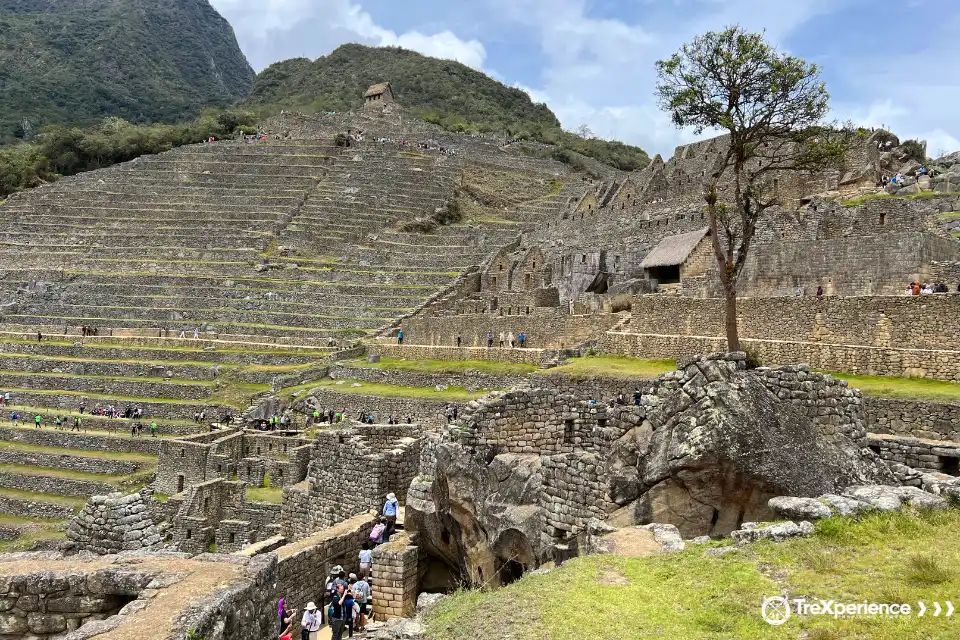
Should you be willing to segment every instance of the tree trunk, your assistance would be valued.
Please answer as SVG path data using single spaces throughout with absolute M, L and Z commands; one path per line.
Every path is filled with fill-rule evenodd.
M 737 311 L 737 296 L 736 285 L 725 287 L 725 327 L 729 353 L 741 350 L 738 330 Z

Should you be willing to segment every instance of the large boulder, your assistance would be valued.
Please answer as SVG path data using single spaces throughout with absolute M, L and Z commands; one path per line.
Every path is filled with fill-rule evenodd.
M 652 429 L 648 454 L 640 456 L 637 467 L 644 486 L 632 510 L 639 521 L 673 523 L 684 537 L 727 534 L 744 521 L 764 521 L 774 517 L 767 501 L 776 496 L 814 497 L 860 483 L 895 482 L 890 470 L 859 443 L 835 433 L 830 436 L 808 416 L 805 402 L 814 402 L 819 389 L 838 396 L 833 403 L 856 409 L 858 399 L 852 390 L 837 387 L 832 380 L 795 368 L 757 373 L 746 370 L 737 359 L 702 359 L 688 364 L 662 392 L 646 417 Z M 788 389 L 796 385 L 798 404 L 781 397 L 784 389 L 771 387 L 771 379 Z M 845 416 L 838 411 L 837 422 L 858 420 L 855 413 Z M 853 424 L 848 431 L 860 434 L 863 425 Z
M 539 455 L 499 454 L 494 450 L 471 452 L 456 443 L 437 443 L 434 453 L 437 476 L 417 478 L 409 490 L 405 515 L 405 528 L 417 533 L 416 542 L 432 556 L 445 562 L 453 574 L 474 584 L 497 584 L 511 580 L 527 569 L 538 565 L 541 515 L 538 505 L 542 489 L 541 459 Z

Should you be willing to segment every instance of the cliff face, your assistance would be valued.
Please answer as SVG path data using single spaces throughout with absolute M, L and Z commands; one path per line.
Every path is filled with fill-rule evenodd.
M 170 122 L 196 115 L 204 107 L 229 105 L 248 95 L 255 74 L 240 49 L 230 24 L 205 0 L 12 0 L 0 0 L 0 144 L 23 136 L 24 120 L 33 132 L 48 124 L 81 125 L 93 123 L 107 116 L 117 116 L 135 122 Z

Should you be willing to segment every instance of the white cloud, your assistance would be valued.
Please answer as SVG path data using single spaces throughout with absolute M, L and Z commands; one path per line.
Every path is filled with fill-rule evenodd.
M 347 0 L 211 0 L 212 4 L 233 24 L 252 64 L 259 69 L 285 57 L 300 55 L 315 58 L 346 42 L 359 42 L 376 46 L 397 46 L 417 51 L 430 56 L 455 60 L 477 69 L 482 69 L 486 56 L 485 46 L 477 39 L 463 40 L 448 29 L 428 35 L 416 30 L 399 33 L 377 24 L 369 13 L 359 5 Z M 290 51 L 293 45 L 302 49 Z

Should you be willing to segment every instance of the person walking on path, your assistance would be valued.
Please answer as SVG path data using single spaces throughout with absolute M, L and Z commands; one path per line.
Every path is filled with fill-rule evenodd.
M 512 331 L 511 330 L 508 334 L 508 342 L 511 348 L 514 348 L 515 344 L 515 337 Z
M 492 331 L 488 331 L 487 338 L 487 346 L 488 348 L 492 348 L 493 344 L 493 335 Z
M 505 336 L 504 332 L 501 331 L 499 334 L 499 347 L 503 349 L 505 342 Z
M 36 428 L 40 429 L 41 427 L 41 423 L 42 419 L 40 414 L 35 415 L 35 420 Z
M 307 605 L 301 620 L 301 640 L 316 640 L 318 632 L 321 626 L 321 622 L 320 617 L 317 613 L 317 608 L 314 602 L 310 601 Z
M 363 579 L 370 575 L 372 567 L 372 551 L 369 542 L 364 542 L 359 553 L 359 560 L 360 578 Z
M 332 640 L 342 640 L 346 621 L 345 614 L 343 606 L 346 594 L 345 584 L 338 584 L 334 593 L 327 611 L 328 615 L 328 619 L 331 629 L 331 636 Z
M 384 533 L 383 541 L 388 542 L 395 529 L 399 504 L 395 494 L 391 492 L 387 494 L 382 513 L 386 520 L 386 530 Z
M 157 437 L 158 430 L 158 426 L 156 422 L 155 421 L 151 423 L 151 434 L 153 438 Z
M 397 336 L 397 342 L 398 346 L 403 344 L 404 335 L 402 329 L 398 331 Z

